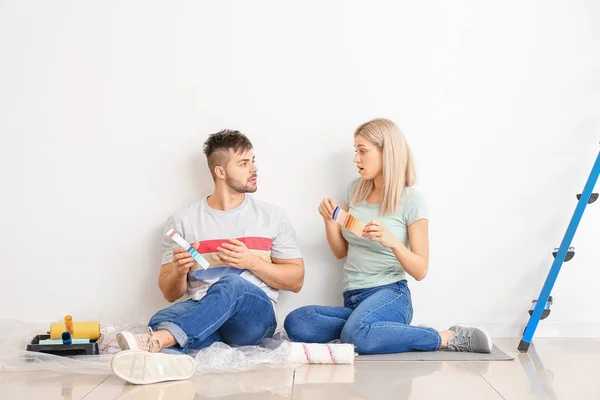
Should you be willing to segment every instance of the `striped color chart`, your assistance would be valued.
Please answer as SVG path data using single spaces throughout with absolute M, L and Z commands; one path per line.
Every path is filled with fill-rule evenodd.
M 188 252 L 194 259 L 197 263 L 205 269 L 209 268 L 210 265 L 208 261 L 201 256 L 188 242 L 175 231 L 171 229 L 165 234 L 170 237 Z
M 339 224 L 343 227 L 347 229 L 351 232 L 359 236 L 362 236 L 362 232 L 366 224 L 359 220 L 342 209 L 338 207 L 336 207 L 333 213 L 333 219 Z

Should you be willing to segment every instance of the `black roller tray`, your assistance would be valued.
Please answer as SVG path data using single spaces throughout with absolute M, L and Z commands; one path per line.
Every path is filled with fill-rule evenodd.
M 63 356 L 92 355 L 99 355 L 98 345 L 96 340 L 91 340 L 90 343 L 82 344 L 64 344 L 42 345 L 39 344 L 39 340 L 50 339 L 50 335 L 46 334 L 41 335 L 37 335 L 27 347 L 27 351 L 30 351 Z

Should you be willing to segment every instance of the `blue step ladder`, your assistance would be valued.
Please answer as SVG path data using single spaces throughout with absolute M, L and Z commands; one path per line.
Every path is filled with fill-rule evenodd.
M 577 195 L 578 202 L 565 234 L 561 243 L 560 247 L 553 252 L 554 260 L 542 289 L 537 300 L 534 300 L 530 314 L 530 318 L 520 343 L 518 346 L 518 350 L 523 353 L 527 352 L 536 329 L 541 319 L 546 318 L 550 313 L 550 307 L 553 301 L 551 292 L 563 263 L 572 259 L 575 254 L 575 249 L 570 246 L 576 231 L 587 205 L 595 202 L 598 198 L 598 193 L 592 193 L 600 173 L 600 152 L 599 152 L 591 172 L 586 183 L 582 193 Z

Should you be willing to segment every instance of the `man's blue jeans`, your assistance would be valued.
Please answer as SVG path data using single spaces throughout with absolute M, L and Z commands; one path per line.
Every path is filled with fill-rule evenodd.
M 440 334 L 435 329 L 408 325 L 412 320 L 413 313 L 411 295 L 405 279 L 395 283 L 367 289 L 351 290 L 344 293 L 344 307 L 309 306 L 296 309 L 287 316 L 284 325 L 289 338 L 293 341 L 311 343 L 326 343 L 338 339 L 345 343 L 355 344 L 358 354 L 379 354 L 404 352 L 417 350 L 432 351 L 440 349 L 442 341 Z
M 160 311 L 151 318 L 149 325 L 154 331 L 161 330 L 169 331 L 182 349 L 198 349 L 210 346 L 213 342 L 222 342 L 232 345 L 255 345 L 265 338 L 271 338 L 275 331 L 277 323 L 273 307 L 270 299 L 260 288 L 237 275 L 226 275 L 210 287 L 206 294 L 200 301 L 188 300 L 175 304 Z

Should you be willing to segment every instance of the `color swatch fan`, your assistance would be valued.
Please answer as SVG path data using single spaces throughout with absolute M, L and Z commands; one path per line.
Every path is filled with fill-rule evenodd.
M 338 207 L 336 207 L 333 213 L 333 219 L 339 224 L 343 227 L 347 229 L 351 232 L 357 235 L 362 237 L 362 232 L 366 224 L 359 220 L 342 209 Z
M 187 241 L 176 232 L 172 229 L 171 229 L 165 234 L 170 237 L 188 252 L 194 259 L 202 268 L 207 269 L 210 267 L 210 263 L 197 252 Z

